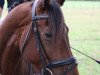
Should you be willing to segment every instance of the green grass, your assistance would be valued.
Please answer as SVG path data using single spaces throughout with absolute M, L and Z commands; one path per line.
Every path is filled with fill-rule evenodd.
M 93 1 L 94 2 L 88 1 L 66 1 L 63 7 L 62 8 L 64 15 L 66 23 L 69 28 L 69 34 L 70 44 L 71 46 L 76 48 L 85 53 L 86 54 L 87 54 L 96 59 L 100 60 L 100 2 L 96 1 L 97 2 Z M 78 66 L 79 71 L 80 75 L 100 75 L 100 65 L 91 60 L 83 55 L 80 54 L 73 50 L 72 49 L 73 54 L 77 59 L 79 65 Z M 6 6 L 2 17 L 4 17 L 7 13 L 7 11 Z
M 100 8 L 100 1 L 68 1 L 66 0 L 64 8 L 74 9 L 77 8 L 75 9 L 84 8 L 90 8 L 88 9 L 93 8 L 91 9 L 96 8 Z
M 84 53 L 89 55 L 94 58 L 100 60 L 100 2 L 95 2 L 87 1 L 89 2 L 85 1 L 87 2 L 81 1 L 67 1 L 62 8 L 64 15 L 66 23 L 69 28 L 69 37 L 71 46 L 77 48 L 75 49 L 79 49 L 79 51 L 84 52 Z M 91 60 L 83 55 L 80 54 L 73 50 L 72 49 L 73 54 L 77 59 L 79 65 L 78 66 L 79 71 L 80 75 L 100 75 L 100 65 Z

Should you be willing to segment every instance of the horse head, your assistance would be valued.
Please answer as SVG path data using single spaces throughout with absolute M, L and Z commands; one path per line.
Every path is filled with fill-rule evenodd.
M 58 75 L 63 75 L 65 71 L 66 73 L 66 68 L 68 68 L 68 65 L 61 64 L 63 63 L 66 63 L 68 57 L 70 61 L 71 60 L 74 58 L 72 58 L 72 54 L 70 50 L 69 42 L 68 37 L 68 29 L 65 24 L 64 22 L 64 18 L 60 8 L 61 4 L 62 6 L 64 1 L 60 0 L 57 1 L 53 0 L 37 0 L 33 3 L 32 8 L 32 20 L 33 20 L 32 24 L 32 28 L 29 29 L 26 33 L 27 35 L 29 31 L 29 37 L 28 35 L 26 36 L 28 39 L 26 42 L 26 47 L 24 49 L 23 53 L 22 53 L 24 57 L 23 58 L 34 66 L 33 68 L 35 73 L 37 74 L 41 74 L 41 72 L 45 75 L 45 74 L 47 75 L 51 74 Z M 23 47 L 20 49 L 23 49 L 24 45 Z M 23 43 L 20 44 L 23 45 Z M 71 56 L 72 59 L 70 59 Z M 55 68 L 52 68 L 53 66 Z M 24 38 L 25 40 L 25 35 Z M 75 68 L 75 63 L 74 66 Z M 58 66 L 61 65 L 63 66 Z M 50 67 L 51 65 L 52 67 Z M 24 44 L 25 46 L 25 43 Z M 61 60 L 63 61 L 60 61 Z M 58 67 L 55 67 L 56 66 Z M 74 75 L 74 72 L 73 73 Z
M 12 33 L 17 32 L 14 34 L 21 32 L 18 37 L 19 37 L 17 45 L 19 48 L 21 54 L 19 60 L 16 62 L 18 62 L 12 75 L 17 75 L 16 71 L 19 69 L 21 74 L 19 75 L 66 75 L 64 74 L 73 75 L 78 75 L 76 59 L 73 56 L 70 49 L 68 34 L 68 27 L 66 26 L 62 12 L 60 8 L 63 4 L 65 0 L 35 0 L 35 1 L 22 4 L 19 6 L 15 8 L 9 13 L 8 17 L 15 17 L 17 21 L 13 20 L 13 22 L 11 23 L 7 21 L 9 20 L 4 20 L 6 21 L 10 24 L 9 28 L 12 27 L 13 29 L 8 32 L 9 34 L 7 35 L 11 35 L 11 31 Z M 11 16 L 12 15 L 11 13 L 15 14 L 17 9 L 19 10 L 17 11 L 24 14 L 18 17 L 18 14 Z M 14 23 L 19 24 L 14 27 L 13 24 L 16 24 Z M 3 24 L 7 26 L 5 21 Z M 18 8 L 24 8 L 20 10 Z M 21 30 L 20 28 L 24 28 L 23 27 L 25 28 Z M 4 68 L 3 70 L 6 68 L 2 67 Z M 17 38 L 16 35 L 15 37 Z M 5 36 L 7 36 L 6 34 Z M 12 37 L 14 37 L 13 35 Z M 11 75 L 10 73 L 9 75 Z M 3 29 L 2 30 L 3 32 Z M 7 30 L 6 31 L 7 33 Z M 19 31 L 20 30 L 22 31 Z M 6 59 L 7 61 L 7 58 Z M 5 63 L 5 60 L 4 61 Z

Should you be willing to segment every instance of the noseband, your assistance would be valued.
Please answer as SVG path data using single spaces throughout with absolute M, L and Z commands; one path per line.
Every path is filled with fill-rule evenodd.
M 37 47 L 38 52 L 39 52 L 42 65 L 42 68 L 41 75 L 53 75 L 53 72 L 50 70 L 53 68 L 61 67 L 65 65 L 67 65 L 68 66 L 66 70 L 63 75 L 65 75 L 74 68 L 77 64 L 76 59 L 73 57 L 67 58 L 63 60 L 57 61 L 50 61 L 46 53 L 46 51 L 43 45 L 42 41 L 40 37 L 40 35 L 36 22 L 37 20 L 46 19 L 48 18 L 48 16 L 44 14 L 43 14 L 36 16 L 35 14 L 36 10 L 35 12 L 36 8 L 36 5 L 38 1 L 39 0 L 35 0 L 34 4 L 33 2 L 32 11 L 32 27 L 31 28 L 33 32 L 35 35 Z M 26 44 L 25 44 L 27 40 L 27 37 L 30 32 L 30 30 L 28 31 L 23 44 L 22 49 L 22 55 L 24 50 L 25 49 L 23 49 Z M 30 63 L 31 66 L 29 66 L 29 75 L 32 75 L 32 66 Z M 47 62 L 48 60 L 48 64 Z

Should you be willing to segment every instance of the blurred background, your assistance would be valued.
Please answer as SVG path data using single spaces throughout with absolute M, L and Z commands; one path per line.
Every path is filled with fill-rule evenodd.
M 65 21 L 67 25 L 69 28 L 69 36 L 70 44 L 73 48 L 74 47 L 80 51 L 83 52 L 88 55 L 96 59 L 100 60 L 100 25 L 99 27 L 100 23 L 100 0 L 66 0 L 66 1 L 62 7 L 60 8 L 64 11 L 63 12 L 65 19 Z M 100 65 L 96 63 L 92 60 L 77 52 L 72 49 L 72 54 L 73 52 L 74 57 L 76 57 L 78 62 L 78 67 L 80 75 L 100 75 Z M 2 18 L 6 16 L 7 14 L 7 5 L 5 4 L 4 10 L 2 16 Z
M 69 28 L 69 34 L 70 44 L 73 48 L 74 47 L 80 51 L 85 53 L 86 54 L 96 59 L 100 60 L 100 0 L 96 1 L 97 0 L 89 0 L 91 1 L 83 0 L 69 0 L 71 1 L 66 0 L 66 1 L 63 7 L 62 8 L 64 15 L 66 23 Z M 78 70 L 79 68 L 80 75 L 100 75 L 100 64 L 95 63 L 95 62 L 81 54 L 80 54 L 72 49 L 73 55 L 77 58 L 78 62 L 79 66 L 78 64 Z

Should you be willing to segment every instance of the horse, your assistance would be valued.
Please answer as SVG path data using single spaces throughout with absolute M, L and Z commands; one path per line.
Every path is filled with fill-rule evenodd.
M 78 72 L 76 59 L 74 58 L 70 49 L 69 39 L 68 36 L 68 32 L 69 30 L 64 20 L 63 14 L 60 7 L 64 5 L 62 4 L 66 1 L 64 0 L 34 0 L 36 1 L 26 2 L 21 4 L 12 9 L 3 21 L 0 26 L 0 57 L 1 71 L 2 75 L 79 75 L 79 72 Z

